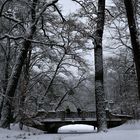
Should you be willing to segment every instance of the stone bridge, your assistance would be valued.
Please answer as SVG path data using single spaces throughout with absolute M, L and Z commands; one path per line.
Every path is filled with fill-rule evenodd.
M 57 112 L 49 112 L 45 113 L 44 117 L 41 121 L 41 123 L 44 125 L 40 128 L 43 130 L 48 132 L 49 133 L 57 133 L 58 128 L 65 125 L 72 124 L 83 124 L 94 125 L 92 126 L 97 127 L 97 125 L 96 112 L 88 112 L 84 111 L 80 112 L 73 112 L 59 111 Z M 107 122 L 108 128 L 109 128 L 121 125 L 122 124 L 127 121 L 127 120 L 132 118 L 131 116 L 127 115 L 113 114 L 107 111 Z M 37 116 L 38 118 L 41 114 L 41 111 Z M 43 111 L 42 113 L 43 116 Z

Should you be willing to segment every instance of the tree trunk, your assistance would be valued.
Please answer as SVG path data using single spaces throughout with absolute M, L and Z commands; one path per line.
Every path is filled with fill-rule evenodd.
M 1 119 L 0 126 L 5 128 L 8 127 L 9 127 L 10 121 L 9 115 L 10 117 L 11 115 L 11 111 L 12 99 L 14 96 L 14 95 L 18 82 L 24 61 L 26 58 L 28 50 L 31 46 L 31 42 L 26 40 L 23 43 L 23 45 L 20 51 L 20 53 L 18 57 L 14 67 L 10 78 L 7 86 L 6 92 L 6 96 L 4 100 L 1 116 Z
M 124 0 L 125 7 L 128 21 L 129 29 L 130 31 L 131 41 L 133 52 L 134 59 L 136 70 L 137 77 L 138 87 L 138 91 L 139 101 L 140 99 L 140 45 L 138 31 L 136 24 L 136 17 L 135 19 L 136 15 L 134 13 L 134 9 L 132 0 Z
M 7 39 L 7 44 L 8 48 L 6 52 L 5 53 L 5 62 L 4 71 L 4 75 L 3 88 L 3 95 L 5 95 L 8 82 L 9 74 L 9 65 L 10 61 L 9 63 L 10 59 L 10 41 L 11 40 Z M 1 117 L 1 113 L 3 105 L 4 99 L 4 97 L 2 97 L 2 100 L 0 106 L 0 119 Z
M 94 44 L 95 48 L 94 50 L 95 62 L 95 89 L 96 107 L 96 112 L 97 120 L 98 132 L 102 131 L 106 131 L 107 129 L 106 115 L 105 106 L 105 95 L 104 91 L 103 76 L 103 62 L 102 45 L 102 40 L 104 27 L 105 11 L 105 0 L 98 0 L 98 12 L 97 19 L 98 17 L 97 23 L 95 40 Z
M 18 117 L 16 118 L 19 118 L 19 127 L 22 131 L 23 125 L 22 121 L 23 117 L 23 112 L 25 112 L 25 103 L 26 95 L 28 87 L 29 80 L 30 76 L 30 71 L 29 73 L 30 69 L 30 63 L 31 55 L 32 51 L 30 47 L 29 53 L 26 55 L 28 55 L 25 61 L 25 63 L 23 67 L 23 73 L 22 71 L 23 75 L 21 77 L 21 81 L 20 86 L 21 84 L 20 88 L 21 92 L 19 99 L 20 97 L 20 100 L 18 112 Z
M 10 123 L 11 109 L 13 99 L 18 82 L 22 69 L 22 67 L 24 64 L 24 62 L 27 56 L 28 51 L 31 47 L 31 41 L 29 41 L 33 39 L 33 36 L 36 30 L 36 24 L 34 24 L 34 22 L 36 17 L 35 8 L 36 10 L 37 0 L 33 0 L 33 2 L 31 12 L 32 20 L 32 24 L 29 30 L 31 31 L 27 33 L 26 38 L 28 38 L 24 40 L 19 54 L 16 63 L 15 61 L 15 65 L 12 71 L 12 73 L 9 80 L 6 90 L 6 96 L 3 103 L 3 109 L 2 107 L 1 117 L 0 126 L 4 128 L 6 128 L 10 127 Z

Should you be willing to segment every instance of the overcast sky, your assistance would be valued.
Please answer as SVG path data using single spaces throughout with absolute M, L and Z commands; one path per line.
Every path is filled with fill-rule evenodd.
M 63 5 L 62 6 L 62 11 L 64 15 L 77 11 L 75 10 L 81 7 L 77 4 L 78 3 L 71 1 L 73 0 L 59 0 L 59 4 Z M 106 0 L 106 5 L 108 6 L 109 5 L 113 5 L 112 0 Z
M 72 0 L 59 0 L 59 4 L 63 5 L 62 6 L 62 10 L 63 14 L 68 14 L 73 12 L 80 7 L 76 2 L 72 2 Z
M 71 1 L 73 0 L 59 0 L 59 3 L 62 7 L 62 11 L 63 15 L 68 15 L 70 13 L 74 12 L 79 8 L 80 8 L 79 4 L 76 4 L 78 3 Z M 93 53 L 94 55 L 94 50 L 93 50 L 89 53 L 91 54 L 85 55 L 85 59 L 91 64 L 94 64 L 93 59 L 94 61 L 94 57 Z M 113 6 L 113 4 L 112 0 L 106 0 L 106 7 L 111 6 Z M 104 50 L 104 52 L 103 50 L 104 56 L 108 56 L 113 55 L 111 53 Z M 103 44 L 105 43 L 107 45 L 108 44 L 109 46 L 108 40 L 104 39 Z

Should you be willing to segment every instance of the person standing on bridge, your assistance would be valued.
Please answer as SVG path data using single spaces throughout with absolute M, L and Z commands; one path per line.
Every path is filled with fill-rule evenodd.
M 66 109 L 66 114 L 68 114 L 69 115 L 71 111 L 70 110 L 69 106 L 67 106 Z
M 82 109 L 78 108 L 77 109 L 78 116 L 82 115 L 81 114 L 81 110 Z

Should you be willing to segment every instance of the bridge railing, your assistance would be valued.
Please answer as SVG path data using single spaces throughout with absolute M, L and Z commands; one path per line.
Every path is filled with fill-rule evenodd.
M 69 120 L 73 119 L 78 120 L 92 120 L 96 119 L 96 112 L 90 111 L 91 112 L 81 111 L 80 113 L 78 112 L 70 112 L 62 111 L 58 111 L 56 112 L 41 112 L 36 115 L 36 117 L 43 116 L 43 119 L 49 120 L 53 120 L 51 119 L 56 120 L 56 119 L 63 120 Z M 106 112 L 107 114 L 107 119 L 110 120 L 116 120 L 120 119 L 121 120 L 125 120 L 132 119 L 132 116 L 128 115 L 116 114 L 114 114 L 110 112 Z
M 59 119 L 64 120 L 68 118 L 74 118 L 72 119 L 77 118 L 85 120 L 83 119 L 87 118 L 96 118 L 96 113 L 94 112 L 89 112 L 83 111 L 79 113 L 77 112 L 70 112 L 68 113 L 64 111 L 59 111 L 57 112 L 48 112 L 46 116 L 46 120 L 47 119 L 51 118 L 49 119 L 61 118 Z

